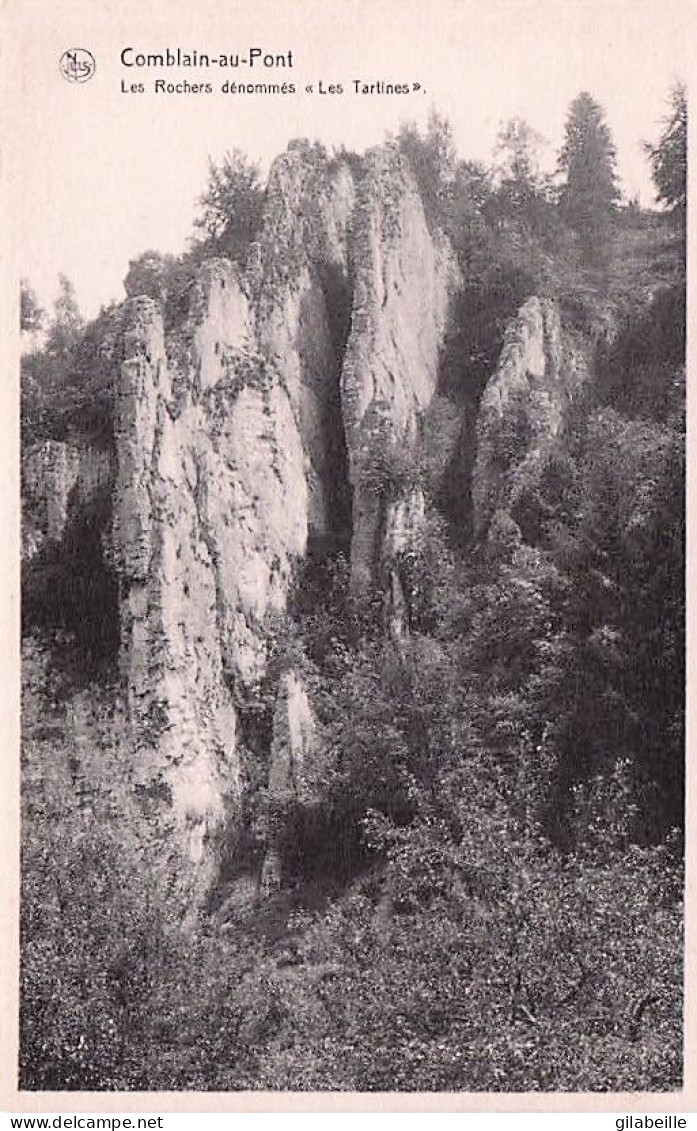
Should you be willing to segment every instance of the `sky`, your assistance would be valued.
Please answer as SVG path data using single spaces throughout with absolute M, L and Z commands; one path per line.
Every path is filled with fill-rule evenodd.
M 129 260 L 148 248 L 179 253 L 190 235 L 198 197 L 206 186 L 208 157 L 219 161 L 227 149 L 240 148 L 267 169 L 272 159 L 297 135 L 360 150 L 378 143 L 404 120 L 425 123 L 431 106 L 450 119 L 460 157 L 489 161 L 502 122 L 519 115 L 549 142 L 542 158 L 553 168 L 570 102 L 584 88 L 600 102 L 615 142 L 623 192 L 649 205 L 654 197 L 641 141 L 658 137 L 671 84 L 687 75 L 689 38 L 694 35 L 694 8 L 676 0 L 373 0 L 199 0 L 199 4 L 181 0 L 56 0 L 51 4 L 15 0 L 13 53 L 15 143 L 9 170 L 15 184 L 14 257 L 46 306 L 55 298 L 59 271 L 71 277 L 82 312 L 91 318 L 102 304 L 121 297 Z M 120 60 L 123 47 L 150 53 L 169 48 L 244 55 L 252 45 L 277 55 L 292 51 L 293 67 L 280 70 L 127 69 Z M 94 78 L 83 84 L 66 83 L 57 66 L 63 50 L 75 45 L 90 49 L 98 64 Z M 217 90 L 226 77 L 237 81 L 294 82 L 295 96 L 230 95 Z M 215 83 L 213 95 L 161 95 L 150 90 L 155 80 Z M 408 95 L 354 95 L 352 80 L 418 84 Z M 318 81 L 344 84 L 345 94 L 318 94 Z M 144 94 L 121 91 L 121 82 L 146 84 Z

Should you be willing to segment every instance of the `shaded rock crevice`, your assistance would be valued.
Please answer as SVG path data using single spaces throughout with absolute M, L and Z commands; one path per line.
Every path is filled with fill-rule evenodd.
M 22 463 L 22 620 L 24 631 L 35 627 L 53 632 L 58 631 L 73 640 L 82 659 L 84 680 L 109 667 L 118 647 L 118 594 L 112 563 L 111 524 L 113 481 L 113 468 L 110 450 L 74 440 L 46 440 L 24 449 Z

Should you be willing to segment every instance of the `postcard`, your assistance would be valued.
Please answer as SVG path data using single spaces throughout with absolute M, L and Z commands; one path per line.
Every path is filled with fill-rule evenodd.
M 683 3 L 537 0 L 347 0 L 242 0 L 234 5 L 33 0 L 3 5 L 3 64 L 4 616 L 5 856 L 8 866 L 2 919 L 9 958 L 1 1001 L 5 1108 L 14 1111 L 202 1111 L 289 1110 L 610 1111 L 675 1121 L 694 1101 L 694 944 L 684 866 L 694 838 L 686 754 L 686 349 L 688 72 L 695 11 Z

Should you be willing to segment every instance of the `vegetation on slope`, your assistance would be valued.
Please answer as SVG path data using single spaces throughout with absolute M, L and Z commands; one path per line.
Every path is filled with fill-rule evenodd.
M 440 394 L 425 423 L 417 461 L 386 457 L 374 476 L 377 493 L 418 480 L 429 497 L 428 527 L 399 563 L 410 605 L 410 636 L 399 652 L 384 637 L 381 592 L 351 597 L 342 554 L 307 562 L 286 619 L 275 625 L 277 664 L 304 664 L 329 755 L 312 808 L 289 803 L 274 814 L 282 850 L 282 888 L 264 898 L 251 878 L 268 834 L 258 806 L 231 840 L 218 891 L 195 929 L 141 867 L 137 828 L 119 776 L 122 736 L 117 686 L 75 687 L 71 642 L 28 633 L 25 645 L 21 1081 L 24 1088 L 463 1090 L 669 1090 L 680 1086 L 682 1070 L 682 870 L 684 662 L 684 165 L 679 164 L 685 93 L 677 90 L 662 139 L 649 153 L 665 214 L 616 206 L 612 146 L 598 106 L 586 95 L 572 106 L 562 164 L 566 177 L 561 193 L 537 172 L 533 132 L 518 122 L 502 130 L 496 172 L 456 159 L 445 123 L 435 117 L 425 137 L 409 126 L 396 139 L 413 166 L 432 222 L 449 232 L 467 281 L 444 360 Z M 510 514 L 498 514 L 486 544 L 472 543 L 467 522 L 468 443 L 483 385 L 494 370 L 506 320 L 531 292 L 554 297 L 594 358 L 593 377 Z M 140 262 L 153 279 L 163 264 Z

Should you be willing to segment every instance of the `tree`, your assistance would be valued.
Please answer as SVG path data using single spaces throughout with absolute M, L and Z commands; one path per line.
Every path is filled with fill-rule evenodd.
M 407 159 L 417 182 L 428 221 L 446 227 L 452 200 L 457 159 L 452 134 L 452 127 L 449 120 L 432 108 L 429 117 L 426 132 L 422 135 L 415 123 L 402 124 L 396 139 L 400 151 Z
M 207 188 L 198 201 L 201 211 L 195 222 L 195 226 L 202 234 L 206 252 L 228 256 L 242 265 L 246 259 L 247 253 L 261 226 L 264 198 L 258 165 L 250 161 L 244 153 L 236 149 L 225 154 L 219 166 L 209 159 L 209 180 Z
M 687 199 L 687 104 L 686 89 L 683 83 L 677 83 L 673 88 L 670 95 L 670 112 L 664 120 L 664 127 L 656 146 L 644 142 L 644 149 L 649 158 L 658 201 L 666 205 L 673 214 L 684 221 Z
M 540 191 L 542 184 L 540 169 L 540 151 L 546 140 L 531 127 L 521 117 L 514 117 L 502 125 L 497 136 L 495 151 L 495 166 L 502 183 L 510 183 L 523 187 L 532 192 Z
M 559 155 L 558 170 L 567 176 L 560 197 L 561 209 L 568 223 L 577 231 L 587 258 L 592 261 L 600 259 L 607 242 L 613 208 L 619 199 L 616 169 L 616 152 L 601 106 L 586 92 L 581 92 L 572 103 L 567 118 L 564 144 Z
M 128 298 L 144 296 L 152 298 L 161 307 L 166 330 L 177 325 L 188 315 L 192 287 L 202 258 L 214 249 L 202 242 L 179 256 L 148 250 L 129 262 L 129 269 L 123 283 Z
M 46 351 L 49 356 L 59 360 L 67 360 L 78 341 L 84 327 L 84 323 L 78 307 L 73 284 L 67 276 L 61 273 L 59 277 L 59 293 L 54 303 L 53 319 L 47 336 Z
M 547 537 L 552 557 L 565 582 L 559 606 L 566 646 L 558 661 L 556 677 L 540 690 L 539 714 L 552 721 L 548 736 L 557 753 L 557 818 L 563 817 L 570 782 L 596 772 L 605 773 L 616 758 L 628 759 L 634 783 L 634 800 L 641 816 L 633 832 L 656 843 L 670 826 L 679 826 L 683 813 L 684 727 L 684 430 L 679 416 L 664 423 L 627 419 L 611 407 L 592 412 L 575 439 L 572 471 L 558 514 L 548 524 Z
M 21 330 L 30 333 L 40 330 L 42 326 L 45 313 L 39 304 L 36 294 L 26 279 L 21 279 L 20 284 L 20 322 Z
M 546 140 L 519 117 L 514 117 L 500 127 L 495 147 L 493 171 L 496 181 L 496 189 L 487 208 L 487 213 L 496 230 L 505 230 L 507 250 L 519 245 L 524 260 L 536 251 L 528 246 L 532 238 L 533 244 L 546 245 L 553 235 L 555 227 L 550 188 L 550 179 L 540 172 L 540 155 Z
M 129 261 L 129 269 L 123 284 L 128 297 L 147 296 L 162 304 L 165 302 L 169 287 L 169 279 L 175 259 L 173 255 L 165 255 L 153 250 L 147 250 L 137 258 Z

